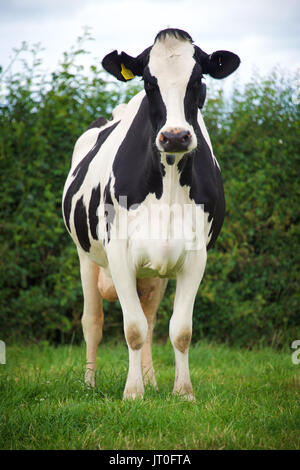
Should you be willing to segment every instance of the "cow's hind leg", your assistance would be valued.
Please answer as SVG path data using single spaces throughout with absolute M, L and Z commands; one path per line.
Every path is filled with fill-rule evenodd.
M 148 325 L 148 330 L 146 339 L 142 349 L 142 369 L 144 385 L 151 385 L 157 387 L 152 359 L 152 340 L 153 330 L 156 319 L 156 314 L 167 284 L 167 279 L 152 278 L 148 279 L 138 280 L 137 285 L 138 292 L 142 308 L 147 319 Z
M 173 314 L 170 321 L 170 337 L 175 353 L 175 377 L 173 393 L 181 395 L 190 400 L 194 400 L 193 390 L 190 378 L 188 355 L 192 332 L 192 319 L 194 303 L 198 288 L 203 276 L 206 262 L 206 247 L 196 252 L 190 252 L 190 256 L 186 261 L 185 267 L 177 278 L 176 289 Z
M 98 345 L 102 338 L 102 330 L 104 315 L 103 317 L 102 298 L 97 287 L 98 279 L 99 267 L 91 261 L 81 249 L 78 249 L 78 253 L 80 261 L 80 270 L 84 301 L 84 305 L 82 321 L 83 332 L 86 344 L 86 363 L 85 382 L 94 388 L 95 383 L 96 361 Z

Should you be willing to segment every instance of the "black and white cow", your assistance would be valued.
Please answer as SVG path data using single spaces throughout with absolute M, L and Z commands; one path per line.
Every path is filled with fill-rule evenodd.
M 192 332 L 192 319 L 194 300 L 205 269 L 207 252 L 216 240 L 223 222 L 225 205 L 220 169 L 213 153 L 211 143 L 199 109 L 205 99 L 205 86 L 202 82 L 203 73 L 219 79 L 227 76 L 239 66 L 240 61 L 237 55 L 221 50 L 209 55 L 194 44 L 189 34 L 179 29 L 167 29 L 158 33 L 152 46 L 135 58 L 124 53 L 112 52 L 103 59 L 103 68 L 123 82 L 138 76 L 143 78 L 145 89 L 132 98 L 128 104 L 116 107 L 111 122 L 99 117 L 79 139 L 75 145 L 70 172 L 65 185 L 63 197 L 63 213 L 66 226 L 78 249 L 84 298 L 84 309 L 82 321 L 84 335 L 87 346 L 87 363 L 85 381 L 94 386 L 97 347 L 102 336 L 103 313 L 102 299 L 119 300 L 123 310 L 124 330 L 129 352 L 129 369 L 123 398 L 142 397 L 145 383 L 156 385 L 151 355 L 152 332 L 158 307 L 165 289 L 168 277 L 176 279 L 176 291 L 169 331 L 175 353 L 176 367 L 174 392 L 193 400 L 188 361 L 188 353 Z

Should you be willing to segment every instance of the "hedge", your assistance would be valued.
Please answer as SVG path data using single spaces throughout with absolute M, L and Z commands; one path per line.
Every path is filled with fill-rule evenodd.
M 208 79 L 208 96 L 203 113 L 223 176 L 226 199 L 226 218 L 221 234 L 214 249 L 210 250 L 206 272 L 196 299 L 194 315 L 193 341 L 206 339 L 246 347 L 265 345 L 281 347 L 300 337 L 299 312 L 299 143 L 299 106 L 295 97 L 295 78 L 275 69 L 268 77 L 255 76 L 244 86 L 236 84 L 229 97 Z M 119 102 L 128 101 L 141 87 L 141 83 L 121 84 L 113 82 L 98 65 L 91 65 L 88 70 L 77 63 L 86 53 L 84 46 L 86 36 L 79 39 L 74 47 L 66 53 L 56 71 L 49 75 L 42 71 L 41 50 L 36 46 L 30 50 L 26 44 L 17 52 L 18 57 L 29 57 L 18 72 L 4 71 L 0 75 L 2 90 L 0 113 L 0 181 L 1 185 L 0 218 L 0 337 L 5 341 L 46 341 L 54 343 L 82 340 L 81 325 L 82 297 L 76 248 L 65 230 L 61 213 L 61 196 L 75 141 L 94 119 L 102 115 L 109 118 L 112 110 Z M 170 281 L 158 314 L 156 339 L 167 338 L 176 282 Z M 119 303 L 111 304 L 105 302 L 105 335 L 110 336 L 122 334 L 122 316 Z

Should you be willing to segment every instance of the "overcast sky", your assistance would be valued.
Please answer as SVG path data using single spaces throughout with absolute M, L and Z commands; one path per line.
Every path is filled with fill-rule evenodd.
M 84 26 L 89 26 L 95 40 L 87 45 L 91 53 L 89 59 L 91 64 L 96 60 L 101 60 L 105 54 L 114 49 L 123 50 L 132 55 L 137 55 L 153 43 L 154 38 L 158 31 L 167 27 L 176 27 L 188 31 L 196 44 L 209 53 L 219 49 L 231 50 L 239 55 L 242 62 L 238 73 L 241 80 L 246 80 L 255 66 L 263 75 L 276 65 L 292 71 L 300 67 L 299 46 L 299 28 L 300 0 L 252 0 L 248 2 L 240 0 L 80 0 L 0 0 L 0 65 L 5 69 L 9 64 L 13 48 L 21 46 L 22 40 L 32 44 L 40 42 L 45 49 L 43 53 L 44 67 L 50 72 L 54 70 L 62 56 L 62 52 L 68 49 L 82 33 Z

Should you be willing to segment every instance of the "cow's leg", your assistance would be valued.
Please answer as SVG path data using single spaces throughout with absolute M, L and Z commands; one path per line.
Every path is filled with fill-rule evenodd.
M 156 318 L 156 314 L 167 285 L 167 279 L 152 278 L 148 279 L 139 280 L 137 284 L 138 293 L 140 298 L 141 305 L 148 322 L 148 330 L 146 339 L 142 349 L 142 358 L 141 356 L 144 385 L 150 384 L 157 388 L 152 359 L 152 336 Z
M 190 252 L 183 269 L 177 277 L 176 291 L 174 302 L 174 310 L 170 322 L 170 338 L 174 348 L 176 368 L 175 371 L 175 379 L 173 393 L 182 395 L 190 400 L 194 399 L 193 390 L 190 378 L 188 358 L 188 354 L 192 333 L 192 322 L 193 308 L 196 294 L 204 272 L 206 261 L 206 248 L 195 252 Z
M 134 267 L 130 263 L 126 247 L 120 240 L 116 240 L 117 244 L 111 239 L 107 252 L 111 276 L 122 308 L 124 331 L 129 353 L 129 366 L 127 378 L 123 396 L 125 398 L 142 398 L 144 391 L 141 364 L 141 355 L 142 347 L 146 339 L 148 327 L 146 318 L 142 309 L 138 295 L 136 285 L 136 279 Z
M 83 332 L 86 344 L 86 363 L 85 382 L 89 385 L 93 387 L 95 384 L 96 358 L 98 345 L 102 337 L 103 316 L 102 299 L 97 286 L 98 279 L 99 267 L 91 261 L 81 249 L 78 249 L 78 253 L 80 261 L 80 270 L 84 301 L 84 305 L 82 321 Z

